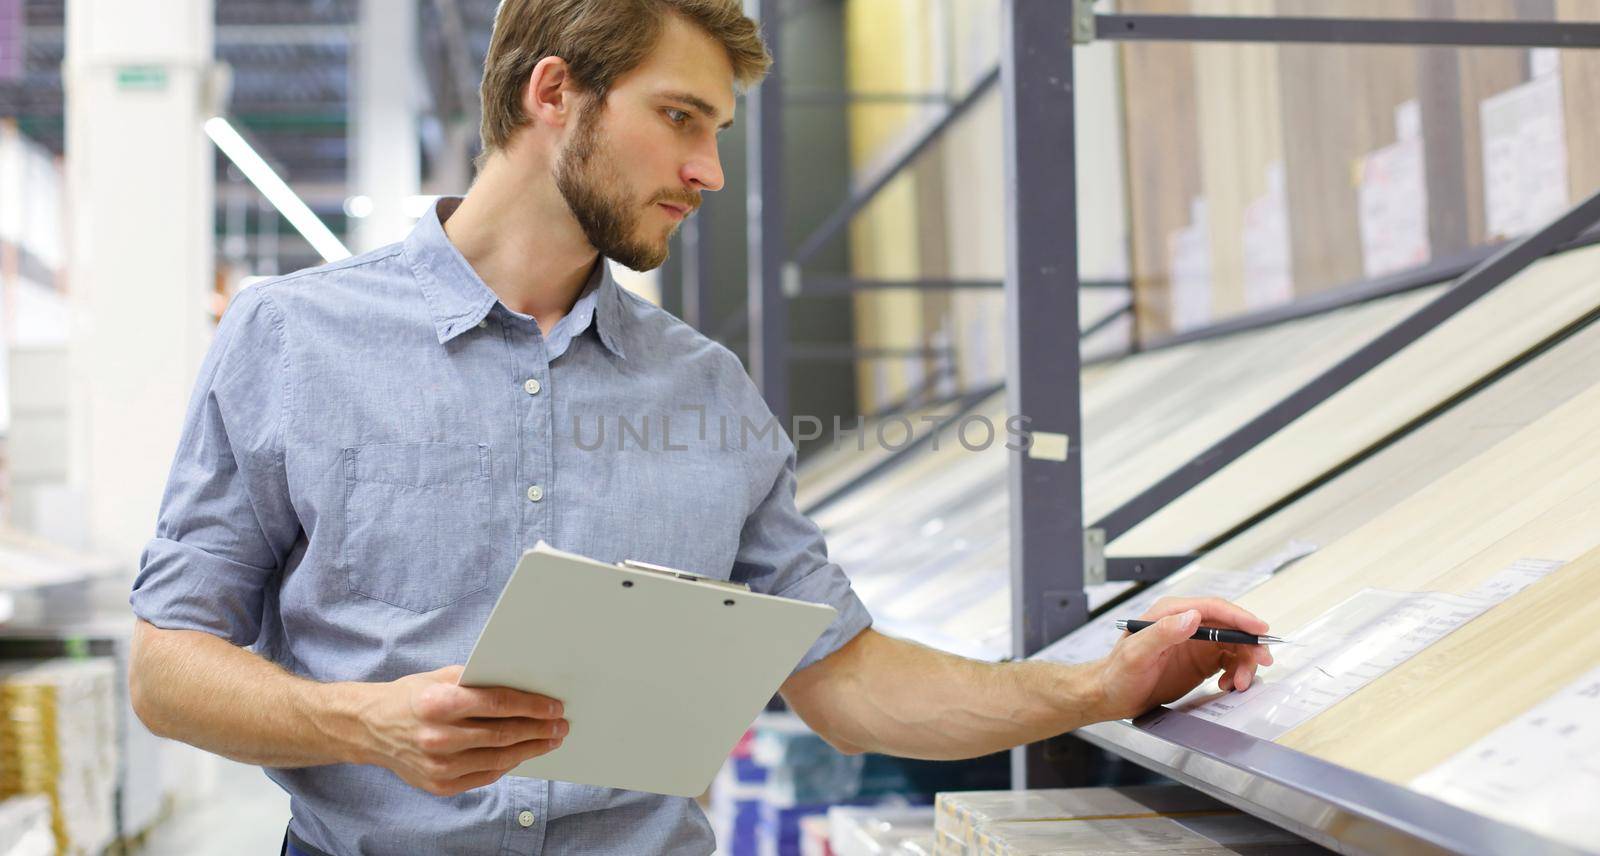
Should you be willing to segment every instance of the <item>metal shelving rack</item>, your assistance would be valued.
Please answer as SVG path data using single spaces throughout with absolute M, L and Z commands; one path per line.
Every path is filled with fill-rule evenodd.
M 750 95 L 749 298 L 752 373 L 775 413 L 785 416 L 788 393 L 787 299 L 807 292 L 799 266 L 992 86 L 999 85 L 1003 104 L 1007 247 L 1007 411 L 1030 416 L 1036 439 L 1032 449 L 1012 457 L 1009 474 L 1014 655 L 1027 657 L 1088 619 L 1085 586 L 1116 580 L 1153 582 L 1185 566 L 1193 556 L 1106 557 L 1109 543 L 1539 259 L 1599 239 L 1600 194 L 1587 198 L 1544 227 L 1518 240 L 1430 262 L 1412 271 L 1352 284 L 1291 305 L 1246 315 L 1149 345 L 1165 347 L 1251 329 L 1448 280 L 1454 285 L 1370 342 L 1097 522 L 1084 521 L 1079 378 L 1083 363 L 1076 340 L 1057 331 L 1078 328 L 1078 289 L 1106 285 L 1080 281 L 1078 273 L 1073 46 L 1098 40 L 1243 42 L 1412 46 L 1600 48 L 1600 24 L 1551 22 L 1096 14 L 1092 0 L 1002 0 L 1001 63 L 890 168 L 868 180 L 791 255 L 782 244 L 782 66 Z M 1162 708 L 1132 723 L 1104 723 L 1078 732 L 1088 741 L 1343 851 L 1382 852 L 1402 847 L 1461 852 L 1568 852 L 1545 839 L 1265 741 Z M 1013 754 L 1014 786 L 1042 786 L 1055 778 L 1054 762 L 1038 743 Z M 778 0 L 748 0 L 775 51 L 784 4 Z M 820 291 L 886 286 L 834 277 L 812 284 Z M 912 281 L 894 287 L 984 287 L 972 282 Z

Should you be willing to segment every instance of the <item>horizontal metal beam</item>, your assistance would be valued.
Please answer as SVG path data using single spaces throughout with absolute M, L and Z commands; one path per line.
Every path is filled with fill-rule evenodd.
M 814 344 L 796 343 L 789 346 L 790 359 L 805 361 L 836 361 L 953 358 L 954 350 L 949 347 L 860 347 L 843 344 Z
M 833 297 L 848 296 L 861 291 L 894 290 L 967 290 L 998 289 L 1003 287 L 1003 280 L 948 278 L 891 279 L 860 279 L 844 275 L 820 275 L 802 274 L 800 288 L 792 297 Z M 1081 289 L 1102 290 L 1112 289 L 1125 290 L 1132 289 L 1129 280 L 1081 280 Z
M 939 290 L 1000 289 L 1003 284 L 1001 280 L 973 279 L 943 279 L 937 278 L 900 280 L 858 279 L 846 276 L 818 276 L 802 275 L 800 288 L 795 297 L 830 297 L 847 296 L 864 291 L 897 290 Z
M 1382 276 L 1341 285 L 1270 308 L 1238 315 L 1220 322 L 1169 335 L 1157 337 L 1139 346 L 1139 352 L 1158 350 L 1264 328 L 1400 294 L 1449 281 L 1462 275 L 1506 246 L 1506 241 L 1479 246 L 1405 270 Z M 1556 249 L 1557 253 L 1600 243 L 1600 227 L 1591 227 Z
M 1578 856 L 1579 851 L 1522 829 L 1446 803 L 1413 790 L 1181 712 L 1160 708 L 1130 722 L 1103 722 L 1071 733 L 1108 751 L 1195 788 L 1258 817 L 1343 853 L 1388 854 L 1392 853 L 1523 854 Z
M 1476 300 L 1600 220 L 1600 193 L 1591 196 L 1534 233 L 1508 245 L 1461 277 L 1452 287 L 1356 351 L 1138 495 L 1124 503 L 1093 526 L 1105 530 L 1108 544 L 1246 453 L 1392 356 L 1472 304 Z
M 999 82 L 1000 71 L 997 65 L 983 75 L 968 93 L 949 107 L 938 120 L 922 132 L 895 160 L 866 181 L 855 191 L 809 235 L 799 244 L 792 261 L 798 265 L 803 265 L 812 258 L 897 176 Z
M 1170 15 L 1107 15 L 1095 15 L 1096 38 L 1119 41 L 1184 41 L 1406 45 L 1587 48 L 1600 47 L 1600 23 L 1528 21 L 1480 21 L 1445 19 L 1387 19 Z
M 1199 555 L 1176 555 L 1170 556 L 1121 557 L 1105 556 L 1106 581 L 1154 582 L 1158 581 L 1182 569 L 1198 559 Z
M 939 92 L 854 92 L 846 90 L 799 90 L 785 93 L 785 103 L 832 105 L 874 103 L 901 105 L 909 103 L 929 103 L 950 104 L 956 100 L 951 94 Z

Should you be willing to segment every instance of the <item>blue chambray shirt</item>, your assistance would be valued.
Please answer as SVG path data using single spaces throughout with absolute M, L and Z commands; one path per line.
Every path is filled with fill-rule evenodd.
M 804 668 L 837 649 L 871 623 L 842 570 L 828 560 L 823 536 L 795 507 L 794 450 L 735 356 L 671 315 L 618 287 L 601 264 L 572 310 L 545 336 L 531 317 L 507 309 L 457 252 L 440 225 L 460 201 L 446 198 L 400 244 L 249 287 L 228 308 L 200 373 L 151 541 L 130 596 L 135 614 L 158 627 L 211 632 L 315 681 L 383 681 L 463 662 L 519 556 L 539 540 L 607 562 L 638 559 L 747 583 L 756 591 L 833 605 L 840 614 L 796 668 Z M 707 820 L 693 800 L 510 776 L 453 798 L 434 797 L 376 766 L 334 765 L 266 772 L 291 795 L 294 835 L 329 854 L 461 853 L 580 854 L 710 853 L 715 843 Z

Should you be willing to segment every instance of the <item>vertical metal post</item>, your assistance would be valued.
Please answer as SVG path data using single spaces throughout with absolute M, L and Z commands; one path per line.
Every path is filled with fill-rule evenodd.
M 705 335 L 712 335 L 714 324 L 711 281 L 710 221 L 713 197 L 705 197 L 697 213 L 684 222 L 679 234 L 681 255 L 680 270 L 682 285 L 681 304 L 683 320 Z
M 1008 476 L 1014 654 L 1025 657 L 1087 619 L 1083 583 L 1084 555 L 1078 338 L 1060 332 L 1079 329 L 1072 4 L 1058 0 L 1005 0 L 1002 13 L 1001 70 L 1005 166 L 1007 261 L 1005 280 L 1008 414 L 1026 417 L 1034 439 L 1029 450 L 1012 453 Z M 1053 778 L 1040 743 L 1013 753 L 1013 787 L 1042 786 Z
M 788 425 L 789 389 L 787 298 L 782 284 L 787 245 L 784 224 L 781 47 L 782 25 L 779 0 L 746 0 L 747 8 L 759 23 L 769 51 L 775 60 L 771 73 L 746 97 L 749 120 L 747 233 L 749 246 L 748 306 L 750 342 L 750 370 L 765 400 L 782 425 Z

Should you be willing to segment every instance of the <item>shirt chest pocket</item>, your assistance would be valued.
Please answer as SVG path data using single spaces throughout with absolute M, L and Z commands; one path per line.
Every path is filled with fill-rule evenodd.
M 339 551 L 339 565 L 353 593 L 419 613 L 443 607 L 486 588 L 493 551 L 489 446 L 481 444 L 423 442 L 376 444 L 343 449 L 345 485 L 344 528 Z

